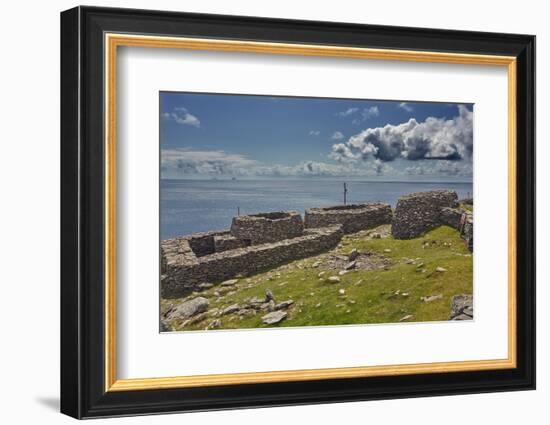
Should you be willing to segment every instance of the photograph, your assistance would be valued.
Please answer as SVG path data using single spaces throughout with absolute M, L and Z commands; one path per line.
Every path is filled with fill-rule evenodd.
M 473 152 L 474 148 L 474 104 L 403 100 L 357 99 L 161 91 L 159 95 L 160 221 L 160 332 L 356 325 L 474 320 L 473 280 L 474 226 Z

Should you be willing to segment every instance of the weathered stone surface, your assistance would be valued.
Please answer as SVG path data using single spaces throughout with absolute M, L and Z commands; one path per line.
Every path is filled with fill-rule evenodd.
M 287 313 L 286 312 L 281 310 L 276 310 L 278 311 L 273 311 L 262 317 L 262 322 L 267 325 L 270 325 L 278 323 L 285 319 L 287 317 Z
M 443 298 L 443 296 L 444 295 L 441 294 L 437 295 L 421 297 L 421 300 L 425 302 L 430 302 L 438 300 Z
M 355 248 L 349 252 L 347 256 L 349 261 L 352 262 L 358 258 L 360 254 L 359 251 Z
M 234 313 L 241 309 L 241 307 L 237 304 L 233 304 L 225 308 L 221 311 L 221 315 L 225 315 Z
M 208 299 L 202 297 L 198 297 L 191 300 L 185 301 L 178 305 L 167 314 L 166 317 L 168 320 L 179 319 L 187 319 L 193 316 L 203 312 L 207 310 L 209 305 Z
M 466 320 L 470 320 L 474 319 L 472 317 L 465 314 L 461 314 L 459 315 L 454 317 L 450 320 L 459 321 Z
M 440 222 L 457 229 L 460 233 L 462 238 L 464 239 L 469 250 L 473 252 L 473 213 L 462 209 L 454 208 L 442 208 L 440 214 Z
M 442 208 L 447 207 L 456 207 L 458 198 L 457 193 L 453 191 L 439 190 L 441 191 L 420 192 L 407 195 L 400 198 L 398 202 L 393 216 L 392 225 L 392 234 L 395 239 L 409 239 L 417 237 L 423 234 L 427 231 L 440 225 L 440 213 Z
M 389 224 L 392 220 L 392 211 L 389 204 L 377 203 L 369 203 L 365 204 L 336 206 L 323 208 L 310 208 L 305 211 L 305 228 L 316 228 L 339 224 L 343 225 L 343 231 L 347 234 L 359 232 L 359 231 L 376 227 L 383 224 Z
M 343 234 L 341 226 L 333 226 L 324 228 L 306 230 L 302 236 L 273 243 L 249 246 L 222 252 L 197 257 L 189 247 L 188 238 L 164 240 L 161 245 L 163 273 L 167 277 L 161 281 L 161 297 L 166 298 L 175 298 L 187 295 L 197 288 L 203 282 L 214 282 L 233 278 L 239 274 L 246 275 L 279 265 L 287 261 L 313 256 L 326 250 L 334 248 L 342 238 Z
M 304 226 L 302 219 L 299 213 L 295 211 L 279 212 L 263 213 L 252 215 L 238 216 L 233 218 L 230 233 L 237 239 L 250 241 L 251 245 L 276 242 L 301 236 L 303 234 Z
M 340 282 L 340 278 L 336 276 L 331 276 L 327 279 L 328 281 L 328 282 L 332 283 L 336 283 Z
M 228 279 L 230 280 L 223 281 L 221 284 L 221 286 L 232 286 L 238 283 L 238 279 Z
M 249 241 L 236 238 L 229 234 L 223 234 L 219 235 L 214 235 L 214 252 L 222 252 L 234 249 L 241 248 L 251 245 Z
M 440 211 L 439 219 L 441 223 L 447 225 L 456 229 L 458 229 L 461 217 L 464 211 L 457 208 L 443 207 Z
M 460 294 L 452 297 L 451 302 L 451 307 L 450 320 L 465 320 L 472 319 L 474 314 L 473 309 L 473 295 Z
M 294 302 L 293 300 L 285 300 L 287 301 L 283 301 L 275 305 L 275 310 L 279 310 L 286 309 L 291 306 Z

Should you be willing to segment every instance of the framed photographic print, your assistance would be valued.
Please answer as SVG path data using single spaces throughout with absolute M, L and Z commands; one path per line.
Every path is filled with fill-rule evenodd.
M 534 36 L 88 7 L 79 7 L 61 13 L 61 159 L 62 165 L 61 412 L 79 418 L 530 389 L 535 387 L 535 329 Z

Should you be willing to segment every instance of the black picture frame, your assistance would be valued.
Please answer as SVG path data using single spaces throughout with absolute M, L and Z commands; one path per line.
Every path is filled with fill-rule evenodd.
M 61 13 L 61 356 L 61 412 L 76 418 L 82 418 L 255 407 L 305 404 L 535 389 L 535 36 L 525 35 L 382 26 L 154 11 L 87 7 L 77 7 Z M 103 138 L 104 132 L 104 32 L 130 33 L 322 45 L 514 56 L 517 60 L 517 368 L 511 369 L 287 382 L 131 391 L 105 392 L 104 296 L 104 175 L 105 171 Z

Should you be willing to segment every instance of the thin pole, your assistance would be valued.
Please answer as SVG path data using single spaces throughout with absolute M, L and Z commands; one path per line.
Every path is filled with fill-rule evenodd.
M 344 200 L 344 205 L 346 205 L 347 201 L 347 191 L 348 193 L 346 182 L 343 183 Z
M 240 216 L 240 208 L 238 205 L 237 210 L 237 216 Z

